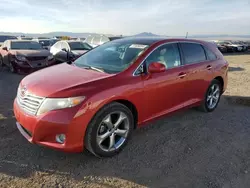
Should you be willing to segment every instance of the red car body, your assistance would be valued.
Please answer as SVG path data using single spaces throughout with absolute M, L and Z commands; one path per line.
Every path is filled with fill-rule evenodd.
M 29 92 L 36 96 L 53 98 L 85 96 L 85 100 L 80 105 L 70 108 L 55 110 L 48 112 L 39 116 L 27 114 L 18 104 L 16 98 L 14 102 L 14 111 L 17 122 L 17 127 L 23 135 L 29 142 L 68 152 L 81 152 L 84 148 L 84 139 L 86 130 L 88 125 L 97 112 L 106 105 L 114 101 L 124 104 L 132 111 L 136 123 L 136 127 L 140 127 L 150 121 L 158 118 L 175 111 L 196 106 L 202 103 L 204 96 L 209 85 L 213 79 L 218 79 L 222 85 L 222 92 L 224 92 L 227 86 L 227 78 L 228 64 L 223 57 L 215 45 L 202 41 L 183 39 L 154 39 L 144 39 L 150 41 L 149 48 L 144 51 L 129 68 L 117 74 L 110 74 L 87 70 L 71 65 L 64 63 L 29 75 L 22 80 L 19 87 L 25 86 Z M 179 43 L 184 42 L 198 43 L 210 49 L 218 58 L 212 61 L 208 60 L 193 64 L 185 65 L 167 70 L 161 73 L 136 75 L 134 74 L 148 55 L 160 46 L 167 43 Z M 55 139 L 55 135 L 64 133 L 67 138 L 64 144 L 58 143 Z M 130 39 L 120 39 L 123 40 L 132 40 Z M 137 40 L 145 40 L 143 39 L 134 39 Z

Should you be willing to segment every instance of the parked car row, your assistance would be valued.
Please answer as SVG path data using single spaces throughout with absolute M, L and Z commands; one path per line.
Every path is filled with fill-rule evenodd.
M 250 46 L 247 42 L 239 41 L 214 41 L 218 48 L 222 53 L 233 52 L 244 52 L 248 50 L 249 50 Z
M 21 73 L 26 73 L 47 67 L 52 65 L 69 61 L 73 61 L 79 57 L 83 54 L 92 49 L 90 45 L 81 41 L 53 41 L 56 43 L 51 46 L 51 40 L 47 39 L 20 40 L 15 39 L 13 40 L 6 40 L 0 48 L 0 66 L 7 66 L 11 72 L 16 73 L 16 72 Z

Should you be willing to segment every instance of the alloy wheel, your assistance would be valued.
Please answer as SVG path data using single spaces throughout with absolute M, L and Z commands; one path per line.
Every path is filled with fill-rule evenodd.
M 102 121 L 99 126 L 97 130 L 97 138 L 96 140 L 98 145 L 103 151 L 108 152 L 113 151 L 118 149 L 123 145 L 127 138 L 129 131 L 130 126 L 129 125 L 129 120 L 126 114 L 120 111 L 116 111 L 118 112 L 113 112 L 107 115 Z
M 207 101 L 207 106 L 210 110 L 211 109 L 215 108 L 219 101 L 221 91 L 220 90 L 220 86 L 217 84 L 213 84 L 209 89 L 207 96 L 206 103 Z

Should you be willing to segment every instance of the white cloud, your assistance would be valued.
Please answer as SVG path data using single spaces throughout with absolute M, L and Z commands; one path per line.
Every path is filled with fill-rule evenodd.
M 250 26 L 249 22 L 250 16 L 250 3 L 246 0 L 237 1 L 229 0 L 225 1 L 209 0 L 205 0 L 201 1 L 197 0 L 163 0 L 157 2 L 153 0 L 111 0 L 107 1 L 101 0 L 74 0 L 76 1 L 60 0 L 55 1 L 49 0 L 38 1 L 36 0 L 2 0 L 1 4 L 6 5 L 0 8 L 0 13 L 1 25 L 3 25 L 0 30 L 4 31 L 19 32 L 40 32 L 61 31 L 84 32 L 112 33 L 115 34 L 133 34 L 145 31 L 168 35 L 182 35 L 187 31 L 194 34 L 211 33 L 244 34 L 249 34 L 250 30 Z

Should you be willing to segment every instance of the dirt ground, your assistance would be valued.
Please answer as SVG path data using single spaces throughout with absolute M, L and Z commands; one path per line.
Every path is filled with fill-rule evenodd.
M 240 188 L 250 188 L 250 84 L 250 54 L 225 55 L 230 64 L 229 81 L 228 89 L 224 94 L 216 111 L 209 114 L 202 113 L 192 109 L 181 112 L 169 117 L 164 118 L 134 132 L 133 138 L 122 153 L 112 158 L 106 159 L 98 159 L 87 153 L 81 154 L 67 154 L 40 147 L 27 142 L 16 128 L 12 110 L 12 104 L 15 97 L 18 84 L 23 76 L 10 74 L 6 68 L 0 70 L 0 187 L 25 187 L 29 188 L 36 187 L 190 187 L 227 188 L 231 187 Z

